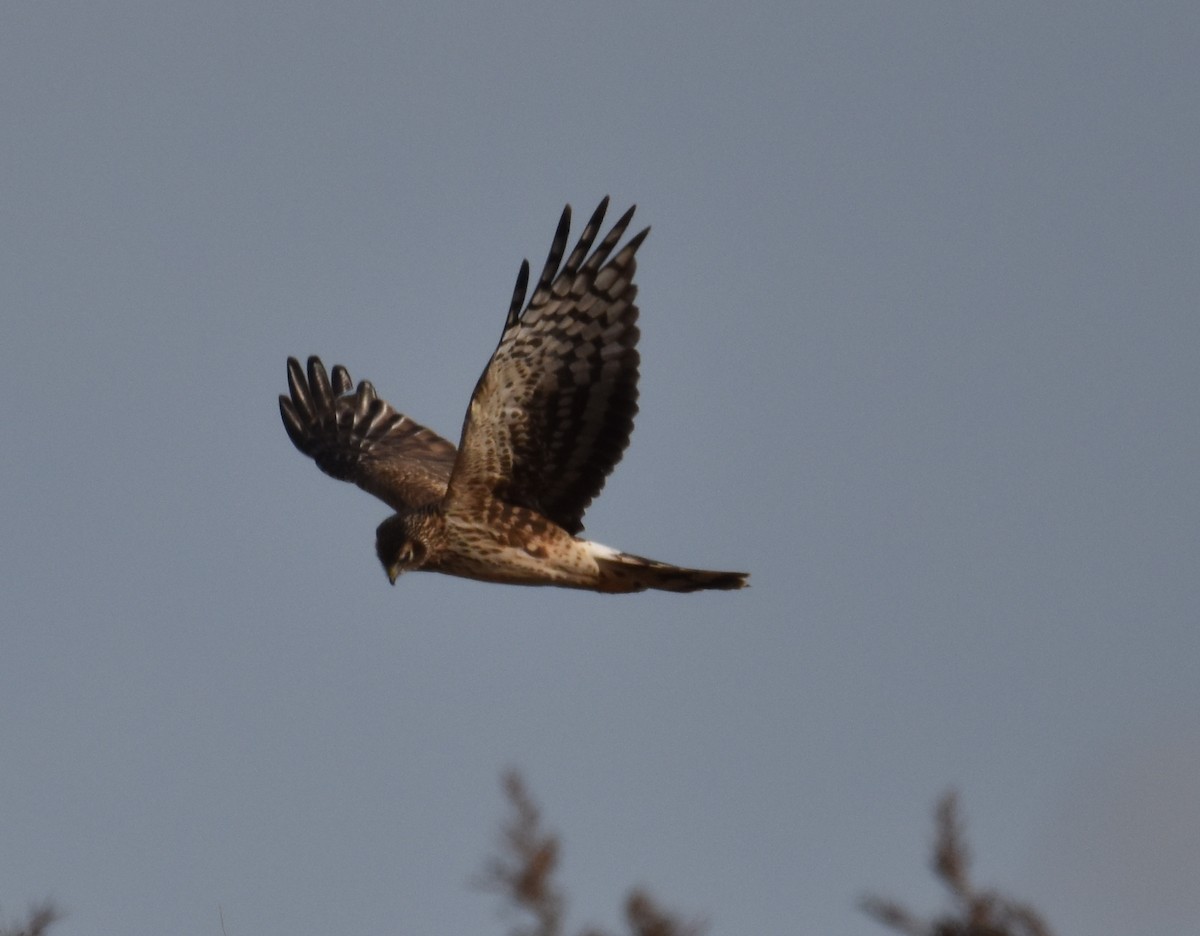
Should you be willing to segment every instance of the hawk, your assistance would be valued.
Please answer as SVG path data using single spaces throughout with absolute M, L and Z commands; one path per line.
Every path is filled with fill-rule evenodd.
M 564 208 L 544 269 L 526 305 L 529 261 L 522 262 L 498 347 L 473 390 L 458 447 L 394 409 L 364 380 L 355 388 L 347 368 L 337 365 L 330 376 L 319 358 L 310 356 L 306 372 L 294 357 L 287 360 L 289 395 L 278 397 L 282 421 L 293 444 L 329 476 L 354 483 L 396 510 L 377 527 L 376 553 L 393 585 L 403 571 L 426 570 L 497 583 L 558 586 L 612 593 L 657 589 L 677 592 L 743 588 L 748 574 L 687 569 L 625 553 L 579 537 L 583 515 L 628 445 L 637 408 L 639 359 L 635 275 L 637 251 L 650 229 L 640 231 L 612 256 L 635 212 L 631 206 L 593 250 L 608 204 L 607 196 L 596 209 L 564 264 L 571 218 L 571 206 Z

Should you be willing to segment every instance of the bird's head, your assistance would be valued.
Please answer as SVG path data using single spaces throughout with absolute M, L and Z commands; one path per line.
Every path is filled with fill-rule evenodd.
M 404 572 L 421 568 L 427 558 L 427 548 L 415 536 L 411 517 L 399 514 L 391 516 L 377 527 L 376 547 L 377 555 L 390 581 L 394 585 L 399 576 Z

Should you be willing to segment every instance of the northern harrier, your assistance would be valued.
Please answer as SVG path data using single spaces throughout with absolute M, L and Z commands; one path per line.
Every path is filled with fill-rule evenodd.
M 581 538 L 582 516 L 628 445 L 636 409 L 639 357 L 634 255 L 650 229 L 642 230 L 609 260 L 634 215 L 631 207 L 592 251 L 609 202 L 603 199 L 562 268 L 571 218 L 570 205 L 564 209 L 546 264 L 526 306 L 529 261 L 522 262 L 499 345 L 475 387 L 464 422 L 459 449 L 382 401 L 368 380 L 355 387 L 346 368 L 336 365 L 330 378 L 318 357 L 308 359 L 307 378 L 298 360 L 288 358 L 289 395 L 278 398 L 284 426 L 293 443 L 330 476 L 353 483 L 386 502 L 397 512 L 377 527 L 376 552 L 392 583 L 406 570 L 426 570 L 499 583 L 560 586 L 615 593 L 657 589 L 679 592 L 745 587 L 747 574 L 681 568 L 621 552 Z

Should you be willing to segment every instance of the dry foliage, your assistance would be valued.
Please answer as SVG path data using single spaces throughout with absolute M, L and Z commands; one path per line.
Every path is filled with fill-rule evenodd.
M 969 872 L 970 854 L 965 842 L 955 793 L 951 791 L 943 796 L 936 809 L 936 837 L 932 865 L 935 875 L 946 887 L 952 899 L 952 910 L 932 920 L 922 920 L 894 901 L 871 896 L 863 901 L 863 909 L 882 924 L 909 936 L 1052 936 L 1051 930 L 1033 909 L 991 890 L 979 890 L 970 881 Z
M 992 890 L 978 890 L 970 881 L 969 870 L 970 856 L 963 835 L 956 795 L 950 791 L 939 801 L 936 812 L 936 833 L 932 869 L 951 895 L 951 910 L 929 921 L 916 916 L 895 901 L 870 896 L 862 902 L 863 909 L 878 922 L 906 936 L 1054 936 L 1035 910 Z M 486 863 L 479 885 L 500 893 L 517 913 L 529 918 L 529 923 L 512 929 L 510 936 L 562 936 L 565 899 L 554 878 L 560 852 L 558 836 L 542 829 L 540 812 L 526 790 L 519 773 L 506 773 L 502 783 L 512 814 L 504 825 L 498 853 Z M 627 897 L 624 910 L 628 936 L 700 936 L 704 927 L 684 921 L 662 910 L 647 892 L 634 888 Z M 44 936 L 61 915 L 49 901 L 31 911 L 23 923 L 0 927 L 0 936 Z M 581 930 L 579 936 L 610 936 L 600 929 Z
M 513 813 L 503 828 L 499 853 L 487 862 L 479 883 L 482 887 L 501 893 L 513 908 L 532 919 L 527 926 L 518 926 L 511 931 L 511 936 L 562 936 L 565 898 L 553 878 L 560 857 L 558 836 L 542 830 L 540 812 L 530 797 L 519 774 L 512 770 L 503 777 L 503 787 Z M 628 896 L 625 906 L 626 923 L 631 936 L 699 936 L 703 928 L 697 925 L 685 923 L 661 909 L 646 892 L 635 889 Z M 602 930 L 581 931 L 580 936 L 608 936 Z
M 24 923 L 11 925 L 0 929 L 0 936 L 44 936 L 52 924 L 61 918 L 59 911 L 51 903 L 47 902 L 30 911 L 28 918 Z

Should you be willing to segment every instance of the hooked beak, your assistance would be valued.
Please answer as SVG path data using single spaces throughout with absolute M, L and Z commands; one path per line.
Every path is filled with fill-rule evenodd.
M 391 585 L 395 585 L 397 580 L 402 573 L 402 569 L 397 565 L 393 565 L 387 569 L 387 574 Z

